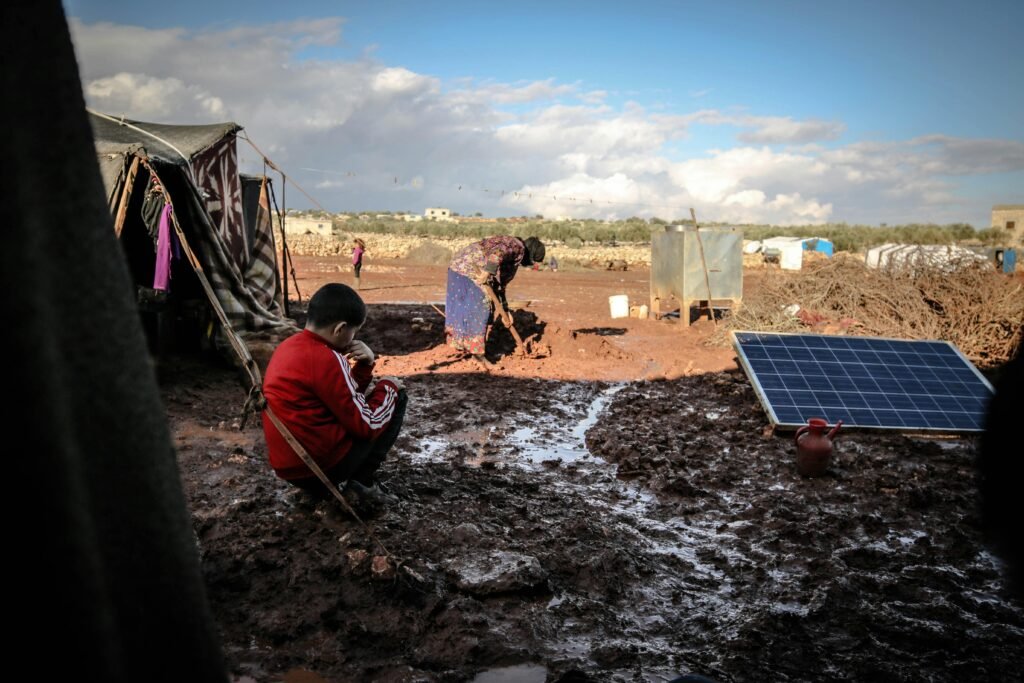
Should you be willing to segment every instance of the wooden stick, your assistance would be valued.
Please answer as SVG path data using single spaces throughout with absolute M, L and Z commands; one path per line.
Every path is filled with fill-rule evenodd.
M 526 349 L 520 336 L 515 328 L 510 314 L 505 308 L 490 285 L 480 285 L 485 294 L 495 306 L 498 312 L 499 310 L 503 321 L 515 340 L 519 354 L 525 356 L 526 354 Z
M 134 182 L 139 166 L 139 157 L 134 156 L 125 180 L 117 210 L 114 226 L 116 236 L 120 237 L 125 222 L 128 205 L 128 200 L 131 194 Z
M 349 504 L 338 489 L 293 435 L 270 408 L 269 403 L 265 404 L 264 410 L 272 422 L 294 451 L 314 474 L 328 489 L 342 506 L 364 529 L 373 541 L 377 544 L 385 556 L 394 561 L 394 557 Z

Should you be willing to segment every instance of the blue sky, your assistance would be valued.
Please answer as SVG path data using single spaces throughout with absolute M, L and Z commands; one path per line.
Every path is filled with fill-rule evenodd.
M 573 215 L 662 215 L 691 204 L 720 219 L 796 223 L 825 220 L 854 222 L 963 221 L 985 227 L 991 203 L 1024 203 L 1024 61 L 1017 32 L 1024 23 L 1024 2 L 709 2 L 553 3 L 217 2 L 140 3 L 66 0 L 89 102 L 94 106 L 144 119 L 162 113 L 183 123 L 229 114 L 295 166 L 347 172 L 360 181 L 332 183 L 328 174 L 306 176 L 333 210 L 412 209 L 435 204 L 493 215 L 540 212 Z M 223 73 L 234 69 L 236 82 L 256 82 L 256 63 L 271 83 L 301 74 L 309 89 L 289 88 L 292 101 L 273 114 L 271 102 L 232 87 L 229 73 L 212 75 L 169 53 L 205 51 Z M 539 196 L 521 206 L 452 190 L 473 179 Z M 159 42 L 168 61 L 111 49 L 114 40 Z M 556 192 L 634 203 L 632 210 L 564 204 Z M 306 130 L 295 129 L 298 110 L 318 112 Z M 347 88 L 345 98 L 314 92 L 318 77 L 323 88 Z M 174 96 L 204 103 L 193 110 L 169 101 Z M 369 178 L 399 176 L 399 189 Z M 430 160 L 402 157 L 403 147 Z M 295 104 L 308 96 L 308 109 Z

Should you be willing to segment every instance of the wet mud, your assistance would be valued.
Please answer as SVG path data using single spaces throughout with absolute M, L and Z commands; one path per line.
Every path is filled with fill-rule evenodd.
M 374 572 L 374 558 L 384 552 L 330 501 L 316 501 L 276 479 L 268 467 L 261 429 L 252 423 L 239 430 L 243 390 L 231 368 L 190 359 L 162 363 L 160 375 L 211 602 L 234 680 L 275 681 L 309 671 L 327 680 L 432 681 L 662 681 L 691 670 L 725 681 L 804 680 L 1016 680 L 1024 663 L 1024 610 L 1008 596 L 1002 567 L 984 548 L 977 523 L 972 440 L 929 441 L 890 435 L 850 434 L 838 439 L 833 465 L 823 478 L 808 480 L 796 475 L 790 439 L 765 434 L 766 418 L 741 372 L 700 374 L 669 381 L 622 383 L 560 381 L 456 372 L 408 374 L 404 379 L 411 398 L 405 428 L 380 477 L 399 500 L 371 522 L 378 539 L 413 572 Z M 444 322 L 428 307 L 374 311 L 363 335 L 375 349 L 398 356 L 436 347 Z M 578 352 L 571 324 L 546 327 L 544 342 Z M 609 335 L 583 328 L 575 336 L 598 352 Z
M 689 560 L 706 572 L 705 593 L 686 608 L 705 613 L 678 623 L 677 649 L 693 652 L 704 667 L 741 680 L 1018 680 L 1024 657 L 1024 613 L 1006 592 L 1003 566 L 984 548 L 979 527 L 974 440 L 937 440 L 865 433 L 839 434 L 829 471 L 822 477 L 808 480 L 796 473 L 792 436 L 765 436 L 766 419 L 744 374 L 736 372 L 633 385 L 621 393 L 586 439 L 592 452 L 616 463 L 618 475 L 631 477 L 658 497 L 650 512 L 691 543 Z M 710 594 L 722 600 L 718 612 L 700 607 Z

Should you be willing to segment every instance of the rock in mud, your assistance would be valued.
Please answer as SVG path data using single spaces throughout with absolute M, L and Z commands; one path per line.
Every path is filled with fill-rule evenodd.
M 452 540 L 462 545 L 467 545 L 472 543 L 481 537 L 481 531 L 479 527 L 472 523 L 466 522 L 455 527 L 452 531 Z
M 394 578 L 395 574 L 395 569 L 394 565 L 387 556 L 374 556 L 371 563 L 372 575 L 375 580 L 386 580 Z
M 367 551 L 360 549 L 347 551 L 346 555 L 350 569 L 354 572 L 359 572 L 365 568 L 365 563 L 369 555 Z
M 536 557 L 517 553 L 502 551 L 494 552 L 455 559 L 449 564 L 449 568 L 459 589 L 478 595 L 487 595 L 528 590 L 534 588 L 546 580 L 547 574 Z

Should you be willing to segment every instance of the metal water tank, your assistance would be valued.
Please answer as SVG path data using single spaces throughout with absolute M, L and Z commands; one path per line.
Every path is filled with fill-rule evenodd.
M 703 302 L 710 313 L 713 306 L 728 301 L 730 307 L 736 308 L 742 300 L 742 229 L 734 227 L 700 227 L 673 225 L 652 234 L 652 251 L 650 285 L 651 311 L 655 318 L 660 318 L 669 298 L 673 297 L 680 302 L 680 321 L 689 326 L 691 306 Z

